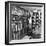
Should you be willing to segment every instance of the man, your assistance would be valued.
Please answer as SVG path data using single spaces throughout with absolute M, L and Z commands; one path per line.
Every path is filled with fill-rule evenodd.
M 29 11 L 28 19 L 28 23 L 27 32 L 28 36 L 30 36 L 32 29 L 31 31 L 32 27 L 32 20 L 31 13 Z

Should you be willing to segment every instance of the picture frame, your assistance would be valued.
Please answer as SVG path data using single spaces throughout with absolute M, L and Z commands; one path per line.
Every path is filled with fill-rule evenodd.
M 5 43 L 6 45 L 15 45 L 15 44 L 31 44 L 31 43 L 45 43 L 45 3 L 37 3 L 37 2 L 17 2 L 17 1 L 7 1 L 7 2 L 5 2 Z M 35 35 L 35 33 L 37 34 L 37 30 L 36 29 L 38 28 L 36 27 L 36 29 L 33 29 L 33 27 L 34 25 L 31 25 L 31 29 L 33 32 L 35 32 L 34 35 L 30 33 L 30 31 L 29 31 L 30 29 L 27 29 L 28 27 L 30 27 L 30 24 L 27 24 L 28 22 L 25 22 L 24 24 L 23 22 L 21 23 L 21 20 L 23 21 L 23 19 L 21 19 L 19 20 L 19 17 L 16 18 L 15 16 L 19 15 L 18 16 L 22 16 L 24 13 L 25 17 L 21 17 L 21 18 L 28 19 L 30 16 L 28 17 L 27 13 L 30 15 L 30 13 L 35 13 L 39 11 L 41 12 L 41 18 L 43 18 L 41 19 L 42 22 L 41 22 L 41 27 L 40 27 L 41 35 L 38 36 L 41 36 L 41 38 L 35 38 L 35 36 L 38 37 Z M 24 39 L 23 38 L 25 35 L 24 34 L 28 34 L 28 31 L 29 31 L 30 34 L 34 36 L 30 37 L 30 39 L 28 37 Z M 18 24 L 18 26 L 12 23 L 20 23 L 20 24 Z M 19 32 L 17 35 L 17 32 L 14 32 L 14 30 L 15 30 Z M 26 29 L 24 28 L 26 26 L 26 24 L 28 25 Z M 23 28 L 21 25 L 25 24 Z M 10 26 L 13 24 L 15 27 Z M 25 31 L 25 33 L 23 34 L 23 30 Z M 20 32 L 22 33 L 19 35 Z M 32 18 L 31 18 L 31 21 L 32 21 Z M 22 29 L 22 32 L 20 31 Z M 38 32 L 40 33 L 38 29 Z M 36 14 L 34 14 L 36 16 Z M 27 15 L 27 18 L 26 15 Z M 35 30 L 35 31 L 32 30 Z M 16 35 L 16 36 L 13 36 Z M 17 10 L 19 10 L 17 11 Z M 32 11 L 30 12 L 30 11 Z M 25 20 L 25 21 L 27 21 Z M 35 26 L 37 26 L 35 25 Z M 14 28 L 12 29 L 12 28 Z M 17 37 L 15 38 L 15 37 Z M 28 12 L 29 12 L 29 13 Z M 38 15 L 38 14 L 37 14 Z M 29 19 L 30 20 L 30 19 Z M 35 19 L 36 20 L 36 19 Z M 38 20 L 39 21 L 39 20 Z M 29 22 L 30 23 L 30 22 Z M 33 22 L 32 22 L 33 23 Z M 23 23 L 23 24 L 22 24 Z M 19 30 L 19 31 L 18 30 Z M 28 30 L 28 31 L 27 31 Z M 27 31 L 27 32 L 26 32 Z M 35 31 L 36 31 L 36 32 Z M 23 35 L 22 34 L 23 34 Z M 22 36 L 21 35 L 22 35 Z M 24 36 L 23 35 L 24 35 Z M 22 38 L 21 38 L 22 37 Z M 28 39 L 27 38 L 28 38 Z

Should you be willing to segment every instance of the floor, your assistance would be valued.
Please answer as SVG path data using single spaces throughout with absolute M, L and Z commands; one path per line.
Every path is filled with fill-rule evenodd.
M 30 39 L 31 36 L 26 35 L 26 36 L 21 39 Z

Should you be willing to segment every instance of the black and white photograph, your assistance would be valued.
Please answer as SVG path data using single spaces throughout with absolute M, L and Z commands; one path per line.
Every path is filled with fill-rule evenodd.
M 44 14 L 45 10 L 44 7 L 45 9 L 45 4 L 43 3 L 39 3 L 25 2 L 18 2 L 14 1 L 16 2 L 12 1 L 8 1 L 10 2 L 5 2 L 5 44 L 15 44 L 28 43 L 38 43 L 46 41 L 45 40 L 45 30 L 44 27 L 45 27 L 44 23 L 45 25 L 44 21 L 45 17 L 44 19 L 45 16 L 45 12 Z

